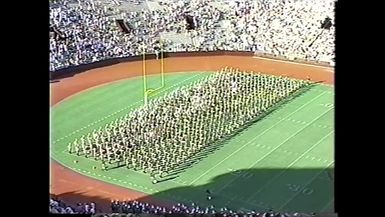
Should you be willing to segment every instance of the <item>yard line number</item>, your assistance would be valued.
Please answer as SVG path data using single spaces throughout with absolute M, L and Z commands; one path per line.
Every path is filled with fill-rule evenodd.
M 229 173 L 233 176 L 240 177 L 246 179 L 250 178 L 254 175 L 252 173 L 244 171 L 236 170 L 230 168 L 227 170 L 232 171 Z
M 323 106 L 327 108 L 333 108 L 334 104 L 333 106 L 333 103 L 327 103 L 325 104 L 321 104 L 321 106 Z
M 290 190 L 294 192 L 298 192 L 298 191 L 303 194 L 306 195 L 311 195 L 314 191 L 313 189 L 309 188 L 303 188 L 303 186 L 294 184 L 287 184 L 287 185 L 289 189 Z

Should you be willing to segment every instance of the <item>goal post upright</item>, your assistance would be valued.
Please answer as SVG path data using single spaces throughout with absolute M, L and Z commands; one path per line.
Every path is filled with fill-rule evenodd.
M 144 104 L 147 105 L 147 89 L 146 72 L 146 62 L 145 64 L 146 58 L 146 53 L 144 40 L 143 41 L 142 61 L 142 66 L 143 80 L 142 78 L 143 82 L 143 94 Z
M 165 84 L 164 81 L 164 58 L 163 43 L 161 38 L 160 40 L 160 46 L 161 62 L 161 82 L 162 86 L 161 87 L 163 88 Z
M 160 47 L 160 67 L 161 83 L 160 87 L 155 88 L 147 88 L 147 83 L 146 55 L 145 43 L 143 39 L 143 43 L 142 63 L 143 83 L 143 91 L 144 103 L 146 106 L 148 102 L 148 98 L 150 94 L 155 94 L 156 92 L 157 91 L 165 87 L 165 83 L 164 72 L 165 74 L 164 65 L 164 49 L 162 40 L 161 37 L 159 41 Z

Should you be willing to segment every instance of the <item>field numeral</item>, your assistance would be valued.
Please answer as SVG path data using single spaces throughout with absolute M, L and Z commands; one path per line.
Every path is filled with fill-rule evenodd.
M 309 188 L 302 188 L 302 186 L 293 184 L 287 184 L 287 185 L 289 189 L 290 190 L 294 192 L 296 192 L 301 191 L 299 192 L 305 195 L 309 195 L 313 193 L 314 191 L 313 189 Z
M 234 176 L 240 177 L 246 179 L 250 178 L 254 175 L 251 173 L 250 173 L 243 171 L 236 170 L 229 168 L 228 170 L 232 172 L 230 174 Z
M 325 104 L 320 104 L 323 106 L 329 108 L 333 108 L 334 105 L 331 103 L 327 103 Z

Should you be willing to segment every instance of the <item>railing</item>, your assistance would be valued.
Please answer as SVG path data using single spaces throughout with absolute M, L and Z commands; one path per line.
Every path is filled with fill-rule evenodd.
M 164 58 L 177 57 L 205 56 L 223 56 L 227 55 L 240 56 L 257 56 L 287 61 L 297 62 L 316 65 L 325 66 L 331 66 L 329 63 L 320 61 L 310 61 L 298 58 L 294 58 L 294 60 L 290 60 L 284 57 L 272 54 L 259 51 L 255 52 L 243 51 L 193 51 L 189 52 L 183 51 L 185 52 L 164 52 Z M 143 55 L 137 55 L 139 56 L 122 57 L 103 60 L 86 64 L 82 64 L 77 66 L 72 66 L 62 69 L 57 70 L 50 73 L 50 80 L 59 79 L 66 76 L 83 72 L 92 69 L 112 65 L 124 62 L 140 61 L 143 59 Z M 156 59 L 156 54 L 146 54 L 144 59 Z

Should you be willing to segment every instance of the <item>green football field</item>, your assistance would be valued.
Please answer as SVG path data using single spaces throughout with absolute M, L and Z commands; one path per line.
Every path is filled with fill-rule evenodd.
M 230 208 L 234 210 L 267 210 L 272 208 L 276 211 L 321 212 L 333 211 L 334 185 L 333 177 L 334 165 L 334 90 L 332 86 L 318 85 L 279 107 L 273 112 L 222 144 L 191 167 L 180 173 L 173 179 L 152 185 L 149 175 L 127 169 L 123 167 L 105 171 L 91 169 L 94 166 L 101 167 L 101 163 L 94 160 L 67 154 L 66 150 L 69 142 L 123 115 L 143 103 L 143 86 L 142 79 L 138 77 L 93 88 L 77 94 L 51 108 L 51 157 L 60 163 L 82 174 L 110 183 L 143 192 L 163 200 L 186 203 L 194 202 L 202 207 L 211 205 Z M 208 75 L 208 72 L 181 73 L 166 74 L 166 86 L 154 97 Z M 148 80 L 148 88 L 156 88 L 160 82 L 159 76 L 152 76 Z M 206 200 L 206 188 L 212 192 L 213 197 L 211 201 Z

